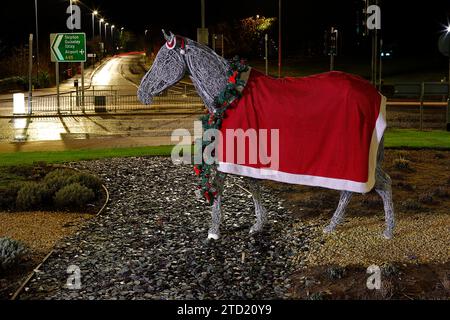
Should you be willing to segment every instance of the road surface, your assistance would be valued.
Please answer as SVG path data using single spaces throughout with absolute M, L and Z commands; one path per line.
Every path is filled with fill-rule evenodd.
M 192 132 L 194 127 L 194 121 L 198 120 L 198 114 L 173 114 L 180 111 L 177 106 L 172 106 L 170 110 L 164 108 L 164 111 L 172 111 L 172 114 L 159 113 L 148 115 L 115 116 L 114 114 L 100 115 L 95 114 L 86 116 L 37 118 L 27 119 L 12 119 L 6 118 L 0 119 L 0 143 L 23 143 L 47 141 L 61 141 L 66 142 L 84 140 L 98 140 L 104 138 L 114 138 L 139 139 L 141 145 L 144 138 L 147 137 L 149 145 L 153 145 L 157 141 L 169 141 L 173 131 L 177 129 L 185 129 Z M 145 72 L 144 65 L 144 56 L 140 54 L 124 54 L 110 58 L 94 71 L 89 72 L 89 76 L 86 80 L 86 84 L 95 90 L 103 90 L 109 87 L 114 87 L 114 90 L 120 90 L 120 94 L 135 95 L 139 84 Z M 0 115 L 10 115 L 12 108 L 12 95 L 3 95 L 0 99 Z M 192 86 L 187 83 L 178 85 L 171 89 L 171 93 L 180 96 L 187 92 L 192 93 Z M 61 84 L 61 92 L 73 91 L 73 79 Z M 36 91 L 35 96 L 49 95 L 56 94 L 56 88 Z

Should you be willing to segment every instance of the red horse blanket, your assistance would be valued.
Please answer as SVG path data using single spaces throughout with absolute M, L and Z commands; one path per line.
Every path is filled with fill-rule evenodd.
M 273 79 L 251 68 L 248 76 L 248 80 L 240 99 L 235 101 L 227 111 L 221 128 L 222 138 L 218 148 L 219 172 L 287 183 L 364 193 L 370 192 L 375 184 L 375 175 L 378 149 L 386 128 L 386 99 L 367 81 L 359 77 L 339 72 L 334 72 L 301 78 Z

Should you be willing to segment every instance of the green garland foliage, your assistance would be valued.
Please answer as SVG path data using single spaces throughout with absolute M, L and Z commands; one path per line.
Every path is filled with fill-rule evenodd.
M 233 102 L 241 97 L 242 88 L 245 88 L 246 82 L 240 78 L 243 72 L 247 72 L 249 69 L 245 62 L 237 57 L 236 57 L 229 62 L 231 67 L 228 74 L 228 83 L 226 87 L 216 99 L 216 105 L 217 107 L 213 113 L 209 113 L 201 117 L 203 128 L 203 132 L 213 129 L 220 130 L 224 119 L 226 115 L 226 111 L 232 106 Z M 215 186 L 212 180 L 213 169 L 216 169 L 217 163 L 209 164 L 210 161 L 203 156 L 205 150 L 212 142 L 201 139 L 202 150 L 202 164 L 194 166 L 195 174 L 199 177 L 200 181 L 198 187 L 197 194 L 202 197 L 211 205 L 212 205 L 219 192 L 218 191 L 221 186 Z

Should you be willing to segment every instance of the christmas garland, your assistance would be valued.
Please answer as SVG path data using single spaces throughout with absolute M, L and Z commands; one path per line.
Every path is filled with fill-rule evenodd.
M 242 94 L 242 89 L 247 83 L 241 79 L 241 74 L 248 71 L 249 69 L 245 62 L 236 57 L 230 61 L 230 69 L 228 73 L 228 83 L 226 87 L 216 99 L 216 108 L 213 113 L 209 113 L 201 117 L 203 132 L 213 129 L 220 130 L 227 111 L 235 100 L 240 98 Z M 212 205 L 219 192 L 220 186 L 215 186 L 212 180 L 212 174 L 217 165 L 218 164 L 208 164 L 204 156 L 204 150 L 213 142 L 203 140 L 203 138 L 201 139 L 202 153 L 202 164 L 194 166 L 194 171 L 196 175 L 200 180 L 198 187 L 197 194 L 200 198 L 204 198 L 210 205 Z

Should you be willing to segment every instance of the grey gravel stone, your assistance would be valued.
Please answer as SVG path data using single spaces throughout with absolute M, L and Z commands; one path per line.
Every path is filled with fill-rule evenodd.
M 297 222 L 286 211 L 275 190 L 263 190 L 263 198 L 270 214 L 265 231 L 261 235 L 249 236 L 249 230 L 254 221 L 253 204 L 246 193 L 239 188 L 228 186 L 242 182 L 240 178 L 230 176 L 224 197 L 224 219 L 222 227 L 222 238 L 216 242 L 205 242 L 210 218 L 210 207 L 198 201 L 194 195 L 196 179 L 190 166 L 175 166 L 168 158 L 121 158 L 77 163 L 72 166 L 93 172 L 103 178 L 111 194 L 111 200 L 105 213 L 86 223 L 77 234 L 61 241 L 52 257 L 41 267 L 42 273 L 30 283 L 29 290 L 22 295 L 22 299 L 44 299 L 59 300 L 82 299 L 120 300 L 173 299 L 288 299 L 289 277 L 295 269 L 293 262 L 294 254 L 303 250 L 306 258 L 313 232 L 314 226 L 303 226 L 301 232 L 292 232 L 292 225 Z M 66 269 L 72 265 L 78 266 L 81 271 L 82 290 L 76 292 L 66 289 L 67 276 Z

